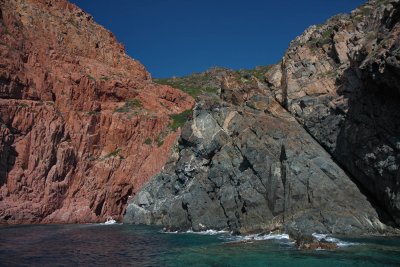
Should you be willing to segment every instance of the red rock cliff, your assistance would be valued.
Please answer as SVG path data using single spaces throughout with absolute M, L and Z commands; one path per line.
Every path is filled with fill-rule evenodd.
M 103 221 L 109 216 L 120 218 L 129 197 L 139 190 L 142 184 L 161 169 L 178 134 L 169 129 L 169 115 L 191 108 L 194 102 L 191 97 L 171 87 L 153 84 L 149 74 L 139 62 L 126 55 L 122 44 L 118 43 L 112 34 L 94 22 L 92 17 L 74 5 L 62 0 L 0 0 L 0 216 L 0 223 L 40 223 L 61 222 L 66 223 Z

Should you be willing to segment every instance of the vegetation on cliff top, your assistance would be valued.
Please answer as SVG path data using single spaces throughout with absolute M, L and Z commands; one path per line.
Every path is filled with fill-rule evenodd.
M 204 94 L 219 94 L 221 86 L 221 78 L 227 74 L 234 75 L 237 79 L 246 83 L 253 77 L 257 78 L 260 82 L 265 82 L 265 75 L 271 67 L 272 65 L 266 66 L 259 66 L 253 69 L 232 70 L 225 68 L 221 68 L 215 67 L 201 73 L 195 73 L 182 77 L 178 77 L 154 79 L 154 82 L 159 84 L 168 85 L 179 89 L 195 98 L 197 98 Z M 191 118 L 192 112 L 191 110 L 187 110 L 179 114 L 170 115 L 171 122 L 170 125 L 170 129 L 175 130 L 182 126 Z
M 198 73 L 194 73 L 190 75 L 179 77 L 165 78 L 153 79 L 156 83 L 160 84 L 167 85 L 177 88 L 195 98 L 203 94 L 216 94 L 219 92 L 221 83 L 220 77 L 229 73 L 237 76 L 238 79 L 249 80 L 253 77 L 257 78 L 259 81 L 264 82 L 265 80 L 265 73 L 274 65 L 269 65 L 265 66 L 258 66 L 253 69 L 249 69 L 233 70 L 225 68 L 215 67 L 208 70 L 204 72 Z
M 264 82 L 265 80 L 265 73 L 266 73 L 270 70 L 273 65 L 268 65 L 264 66 L 258 66 L 253 69 L 243 69 L 236 71 L 239 76 L 240 74 L 240 77 L 248 80 L 252 78 L 250 77 L 254 77 L 258 79 L 259 81 Z
M 204 93 L 215 93 L 219 90 L 218 89 L 217 87 L 204 87 L 203 84 L 199 83 L 200 82 L 207 82 L 207 77 L 203 77 L 205 78 L 199 80 L 198 77 L 190 75 L 191 76 L 187 76 L 178 78 L 170 78 L 154 79 L 155 82 L 159 84 L 168 85 L 179 89 L 184 92 L 185 92 L 194 98 Z

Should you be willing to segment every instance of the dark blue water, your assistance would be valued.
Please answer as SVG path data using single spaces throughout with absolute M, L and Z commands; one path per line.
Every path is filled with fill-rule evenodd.
M 179 234 L 163 233 L 157 227 L 125 225 L 108 225 L 91 224 L 87 225 L 38 225 L 7 227 L 0 227 L 0 266 L 253 266 L 321 266 L 325 267 L 334 266 L 400 266 L 400 238 L 360 238 L 343 240 L 346 245 L 334 251 L 298 251 L 290 241 L 285 239 L 275 240 L 254 241 L 250 243 L 237 243 L 231 242 L 238 239 L 227 234 L 205 235 L 189 233 Z

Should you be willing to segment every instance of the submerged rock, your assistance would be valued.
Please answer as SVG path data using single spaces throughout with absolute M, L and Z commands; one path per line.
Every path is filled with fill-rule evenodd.
M 320 249 L 325 250 L 334 250 L 338 248 L 337 244 L 331 242 L 319 241 L 318 241 L 314 239 L 307 240 L 309 239 L 299 239 L 297 240 L 296 241 L 296 246 L 301 250 L 316 250 Z

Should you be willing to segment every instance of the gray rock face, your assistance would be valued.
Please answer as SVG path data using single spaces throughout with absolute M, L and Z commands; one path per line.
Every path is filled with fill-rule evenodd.
M 400 81 L 400 22 L 400 0 L 372 0 L 348 15 L 335 16 L 323 25 L 311 27 L 293 41 L 280 64 L 252 71 L 236 72 L 225 70 L 211 79 L 214 85 L 220 80 L 220 96 L 201 97 L 193 113 L 193 120 L 185 125 L 178 145 L 165 169 L 147 184 L 128 207 L 124 220 L 131 223 L 161 224 L 172 230 L 228 229 L 235 232 L 244 233 L 283 230 L 289 233 L 300 233 L 324 232 L 340 234 L 376 233 L 391 230 L 379 220 L 393 226 L 400 225 Z
M 228 229 L 235 232 L 244 233 L 279 230 L 296 230 L 307 233 L 318 231 L 344 234 L 351 233 L 380 232 L 386 229 L 380 222 L 376 212 L 343 170 L 334 163 L 328 153 L 271 97 L 258 95 L 247 102 L 245 107 L 225 105 L 204 109 L 205 103 L 199 103 L 194 111 L 194 119 L 184 127 L 178 147 L 171 160 L 160 174 L 156 176 L 140 192 L 128 207 L 124 221 L 130 223 L 160 224 L 165 226 L 170 230 L 183 230 Z M 268 104 L 260 110 L 248 106 L 257 106 L 257 101 Z

